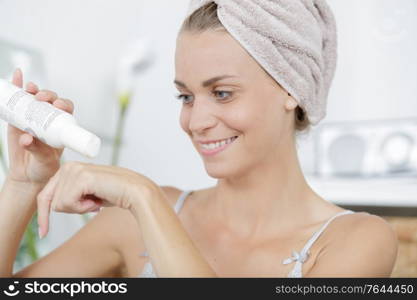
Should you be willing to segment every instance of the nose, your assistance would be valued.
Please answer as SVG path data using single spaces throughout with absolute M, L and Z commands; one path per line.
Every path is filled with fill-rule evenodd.
M 193 105 L 190 111 L 189 121 L 188 126 L 190 131 L 195 135 L 201 135 L 210 128 L 214 127 L 217 123 L 217 119 L 215 113 L 212 103 L 207 99 L 198 99 L 196 98 L 193 103 Z

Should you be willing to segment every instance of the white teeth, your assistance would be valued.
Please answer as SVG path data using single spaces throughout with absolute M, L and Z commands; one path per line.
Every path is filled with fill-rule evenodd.
M 203 149 L 207 149 L 210 150 L 218 148 L 230 143 L 236 138 L 234 137 L 230 137 L 232 138 L 229 138 L 219 142 L 207 144 L 201 144 L 201 146 Z

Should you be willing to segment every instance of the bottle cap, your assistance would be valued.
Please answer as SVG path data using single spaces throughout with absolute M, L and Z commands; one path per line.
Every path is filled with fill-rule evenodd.
M 75 124 L 68 124 L 62 129 L 61 136 L 61 140 L 65 147 L 67 147 L 91 158 L 95 157 L 98 153 L 100 149 L 101 143 L 100 138 L 90 132 Z

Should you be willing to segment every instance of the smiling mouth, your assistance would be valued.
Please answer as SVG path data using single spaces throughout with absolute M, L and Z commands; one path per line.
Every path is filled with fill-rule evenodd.
M 200 143 L 200 145 L 201 153 L 205 155 L 213 155 L 218 153 L 224 150 L 235 141 L 238 137 L 239 136 L 234 136 L 214 143 L 204 144 Z

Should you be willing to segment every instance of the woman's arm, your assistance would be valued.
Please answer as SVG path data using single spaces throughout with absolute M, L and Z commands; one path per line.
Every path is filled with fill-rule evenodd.
M 390 277 L 392 271 L 397 257 L 398 240 L 395 232 L 388 222 L 381 218 L 375 215 L 369 215 L 355 214 L 354 218 L 340 222 L 338 226 L 343 229 L 338 232 L 344 232 L 343 236 L 332 236 L 331 242 L 321 251 L 317 258 L 316 262 L 310 271 L 306 275 L 306 277 Z M 337 233 L 336 229 L 333 233 Z
M 134 277 L 140 274 L 140 268 L 142 264 L 136 257 L 145 250 L 139 228 L 135 219 L 131 213 L 127 210 L 116 207 L 105 207 L 83 227 L 64 243 L 48 254 L 14 274 L 6 274 L 7 277 L 18 277 L 22 278 L 33 277 Z M 171 207 L 173 207 L 179 194 L 181 191 L 172 187 L 160 187 L 166 195 Z M 1 245 L 7 245 L 12 243 L 1 243 Z M 16 242 L 14 235 L 12 241 Z
M 138 223 L 141 231 L 143 241 L 156 272 L 159 277 L 217 277 L 214 271 L 196 247 L 184 228 L 164 195 L 163 191 L 157 187 L 150 190 L 148 196 L 133 202 L 131 210 Z
M 76 213 L 83 213 L 95 210 L 99 206 L 110 207 L 115 206 L 132 213 L 138 229 L 141 233 L 142 239 L 159 276 L 166 277 L 215 277 L 215 273 L 195 246 L 182 225 L 171 205 L 163 189 L 148 178 L 131 170 L 125 168 L 114 166 L 97 165 L 77 162 L 67 162 L 61 166 L 57 172 L 49 181 L 37 197 L 38 209 L 38 221 L 41 231 L 46 236 L 48 232 L 50 209 L 61 212 Z
M 43 186 L 30 185 L 12 181 L 7 178 L 0 193 L 0 242 L 0 277 L 95 277 L 118 276 L 122 261 L 119 249 L 124 243 L 126 228 L 118 228 L 125 226 L 127 220 L 126 216 L 131 218 L 131 225 L 136 222 L 127 211 L 118 212 L 124 216 L 117 217 L 116 208 L 104 209 L 68 241 L 47 255 L 13 275 L 13 264 L 24 232 L 36 208 L 36 196 Z
M 75 234 L 61 245 L 43 257 L 14 274 L 13 277 L 50 277 L 54 278 L 59 277 L 122 277 L 125 264 L 123 254 L 128 238 L 127 234 L 130 230 L 126 227 L 129 215 L 121 209 L 115 208 L 104 208 Z
M 33 184 L 22 183 L 11 180 L 7 176 L 0 193 L 0 277 L 12 277 L 13 265 L 23 234 L 35 211 L 36 207 L 36 201 L 34 201 L 37 194 L 43 187 Z

